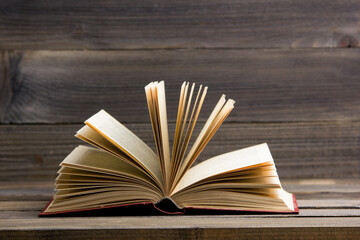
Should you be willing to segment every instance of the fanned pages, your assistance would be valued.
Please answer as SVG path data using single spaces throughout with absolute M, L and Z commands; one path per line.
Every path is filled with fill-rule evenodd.
M 168 187 L 170 167 L 170 152 L 167 121 L 166 103 L 165 90 L 165 86 L 163 81 L 159 82 L 161 83 L 156 82 L 148 84 L 145 88 L 145 91 L 148 105 L 149 113 L 153 129 L 154 137 L 155 141 L 162 174 L 162 178 L 164 185 L 165 193 L 168 194 Z
M 73 212 L 78 212 L 112 208 L 126 209 L 131 206 L 140 209 L 149 206 L 163 213 L 182 214 L 194 211 L 245 211 L 289 213 L 298 213 L 298 208 L 294 195 L 287 192 L 282 188 L 268 145 L 265 143 L 219 155 L 192 166 L 197 158 L 232 110 L 235 102 L 231 99 L 226 100 L 223 94 L 204 124 L 199 134 L 194 140 L 192 145 L 188 146 L 207 93 L 207 88 L 200 85 L 197 89 L 195 84 L 183 83 L 181 87 L 172 149 L 170 149 L 164 81 L 150 83 L 144 88 L 157 154 L 132 132 L 106 112 L 103 109 L 85 121 L 85 125 L 76 133 L 76 137 L 95 147 L 78 145 L 63 161 L 55 182 L 56 193 L 51 201 L 39 215 L 43 216 Z
M 86 121 L 85 120 L 85 124 L 92 128 L 116 147 L 121 150 L 123 154 L 127 156 L 129 160 L 137 164 L 141 167 L 147 172 L 157 181 L 163 183 L 161 180 L 161 168 L 157 163 L 158 159 L 155 153 L 139 138 L 124 126 L 105 111 L 101 110 Z

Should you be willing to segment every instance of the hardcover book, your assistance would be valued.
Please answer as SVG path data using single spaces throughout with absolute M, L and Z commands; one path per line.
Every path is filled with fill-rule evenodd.
M 96 210 L 116 209 L 118 214 L 136 209 L 153 212 L 176 214 L 203 212 L 222 213 L 236 213 L 240 211 L 255 212 L 298 213 L 298 209 L 295 196 L 282 188 L 271 153 L 266 143 L 261 144 L 215 156 L 193 166 L 197 158 L 234 107 L 234 101 L 222 95 L 194 141 L 190 141 L 207 92 L 207 87 L 200 86 L 195 92 L 195 84 L 183 83 L 181 87 L 177 113 L 177 119 L 171 149 L 168 131 L 167 113 L 164 81 L 149 83 L 144 89 L 156 147 L 156 153 L 138 137 L 104 110 L 100 111 L 85 121 L 85 125 L 74 135 L 94 147 L 79 145 L 62 161 L 55 184 L 56 192 L 50 202 L 39 215 L 48 216 L 78 212 L 90 214 Z

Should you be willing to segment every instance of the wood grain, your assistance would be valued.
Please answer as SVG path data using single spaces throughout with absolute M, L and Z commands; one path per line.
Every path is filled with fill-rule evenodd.
M 244 214 L 236 215 L 186 216 L 147 216 L 73 217 L 37 218 L 38 213 L 48 201 L 39 201 L 44 197 L 41 192 L 48 192 L 48 200 L 50 196 L 52 182 L 37 182 L 33 181 L 21 182 L 12 182 L 0 186 L 0 198 L 10 194 L 7 190 L 16 189 L 23 195 L 12 195 L 12 199 L 0 201 L 0 238 L 7 239 L 28 238 L 45 239 L 57 237 L 63 239 L 91 239 L 95 238 L 120 239 L 134 238 L 141 239 L 199 239 L 240 238 L 281 239 L 297 238 L 336 239 L 356 239 L 360 232 L 360 206 L 358 201 L 360 192 L 360 181 L 356 179 L 304 179 L 300 180 L 287 180 L 281 181 L 286 189 L 291 185 L 297 197 L 309 190 L 317 194 L 310 199 L 298 200 L 300 215 L 286 214 L 262 214 L 258 215 Z M 336 198 L 321 199 L 325 191 L 331 192 L 352 191 L 358 194 L 356 199 L 349 199 L 344 196 Z M 34 200 L 26 200 L 26 195 L 31 195 Z
M 360 149 L 360 122 L 352 122 L 348 123 L 261 123 L 256 124 L 236 123 L 225 123 L 216 134 L 200 156 L 198 162 L 219 154 L 257 144 L 267 142 L 272 152 L 279 174 L 281 178 L 358 178 L 360 171 L 360 162 L 358 158 Z M 55 177 L 59 164 L 72 149 L 83 142 L 73 136 L 82 125 L 77 124 L 73 125 L 0 125 L 0 181 L 27 180 L 48 180 L 52 181 Z M 144 124 L 124 124 L 154 149 L 152 132 L 150 123 Z M 170 134 L 173 134 L 174 124 L 169 124 Z M 201 129 L 202 124 L 198 124 L 196 129 L 197 133 Z
M 360 160 L 360 83 L 359 79 L 360 1 L 261 0 L 135 1 L 93 0 L 62 1 L 40 1 L 2 0 L 0 4 L 0 239 L 221 239 L 358 239 L 360 235 Z M 199 128 L 222 93 L 237 101 L 235 109 L 201 155 L 198 162 L 225 152 L 264 142 L 269 143 L 284 189 L 297 195 L 300 215 L 170 216 L 51 218 L 38 218 L 37 215 L 53 194 L 53 184 L 59 164 L 70 151 L 81 142 L 73 136 L 83 121 L 103 107 L 154 148 L 143 88 L 149 81 L 166 80 L 168 111 L 172 135 L 180 86 L 183 80 L 209 85 L 209 91 L 200 118 Z
M 236 1 L 226 0 L 220 0 L 148 1 L 144 0 L 136 1 L 129 0 L 120 2 L 112 0 L 98 1 L 94 0 L 88 1 L 81 0 L 75 1 L 59 1 L 49 4 L 43 1 L 2 0 L 0 7 L 0 49 L 125 49 L 148 48 L 274 48 L 321 47 L 357 47 L 360 41 L 359 14 L 360 2 L 352 0 L 336 1 L 327 0 L 323 1 L 279 0 L 268 1 L 256 0 L 240 0 Z
M 10 104 L 11 99 L 12 97 L 11 82 L 12 75 L 9 71 L 11 68 L 9 61 L 10 60 L 7 52 L 0 52 L 0 123 L 4 121 L 4 119 L 7 108 Z
M 166 80 L 167 100 L 169 121 L 175 121 L 179 91 L 181 83 L 186 80 L 210 86 L 199 120 L 204 121 L 223 92 L 237 102 L 227 121 L 246 122 L 288 122 L 311 121 L 360 121 L 360 82 L 358 78 L 360 72 L 359 63 L 360 49 L 353 50 L 343 49 L 320 49 L 316 50 L 302 49 L 299 50 L 200 50 L 106 51 L 38 51 L 10 52 L 8 61 L 10 65 L 7 71 L 11 76 L 11 84 L 7 93 L 11 97 L 0 116 L 4 123 L 80 123 L 102 108 L 123 122 L 149 122 L 148 114 L 143 87 L 151 81 Z
M 6 230 L 0 231 L 0 237 L 4 237 L 4 239 L 22 239 L 26 238 L 33 239 L 43 239 L 56 238 L 65 240 L 70 239 L 80 240 L 85 239 L 99 239 L 99 237 L 109 239 L 148 239 L 152 240 L 165 239 L 219 239 L 223 238 L 228 239 L 307 239 L 314 239 L 325 240 L 329 239 L 340 240 L 344 239 L 344 235 L 348 239 L 357 239 L 360 232 L 358 227 L 298 227 L 294 226 L 290 227 L 284 227 L 283 226 L 268 228 L 256 228 L 252 227 L 246 228 L 209 228 L 205 229 L 201 228 L 153 229 L 92 229 L 80 230 L 76 229 L 68 230 L 70 229 L 50 230 L 51 229 L 41 230 L 34 229 L 26 230 Z M 323 220 L 323 218 L 315 218 L 313 222 Z M 338 221 L 343 220 L 341 217 Z
M 355 239 L 360 233 L 359 219 L 355 217 L 327 218 L 316 217 L 302 218 L 281 218 L 242 218 L 238 216 L 229 217 L 217 216 L 176 216 L 166 216 L 164 217 L 110 217 L 88 218 L 66 218 L 40 219 L 36 218 L 30 219 L 0 219 L 0 233 L 4 238 L 24 236 L 24 232 L 29 236 L 40 238 L 48 237 L 53 237 L 72 236 L 76 239 L 94 239 L 94 236 L 113 239 L 128 239 L 129 237 L 140 239 L 179 239 L 212 239 L 241 237 L 245 239 L 255 235 L 262 239 L 284 239 L 314 236 L 318 239 L 343 239 L 344 235 L 348 239 Z M 20 220 L 22 225 L 18 226 Z

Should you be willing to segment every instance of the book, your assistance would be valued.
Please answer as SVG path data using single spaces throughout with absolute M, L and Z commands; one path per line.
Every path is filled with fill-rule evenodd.
M 169 214 L 181 214 L 203 210 L 213 212 L 237 212 L 241 211 L 258 212 L 298 213 L 298 209 L 295 196 L 282 188 L 271 153 L 266 143 L 218 155 L 194 165 L 196 159 L 232 110 L 235 102 L 231 99 L 226 100 L 225 95 L 222 95 L 204 124 L 194 141 L 190 141 L 207 92 L 207 87 L 199 86 L 195 95 L 195 84 L 183 83 L 180 92 L 175 130 L 171 149 L 169 137 L 164 81 L 149 83 L 144 89 L 156 148 L 155 152 L 137 136 L 104 110 L 100 111 L 85 121 L 85 125 L 76 133 L 76 137 L 90 144 L 78 146 L 61 162 L 55 184 L 55 194 L 49 203 L 39 215 L 43 216 L 106 209 L 118 209 L 120 213 L 129 209 L 142 209 L 146 208 Z

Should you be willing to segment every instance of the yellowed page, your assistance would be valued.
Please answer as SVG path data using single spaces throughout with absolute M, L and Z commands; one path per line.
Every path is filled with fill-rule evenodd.
M 169 140 L 168 131 L 167 116 L 166 103 L 165 88 L 164 81 L 161 81 L 156 87 L 157 92 L 157 96 L 156 100 L 158 101 L 158 107 L 159 107 L 158 111 L 160 127 L 161 147 L 165 171 L 165 180 L 167 186 L 170 172 L 170 151 Z
M 197 182 L 203 179 L 214 176 L 216 175 L 233 171 L 248 167 L 250 166 L 273 161 L 270 151 L 266 143 L 262 143 L 264 144 L 257 145 L 243 149 L 223 154 L 209 159 L 193 167 L 186 172 L 183 177 L 178 183 L 174 189 L 171 194 L 174 194 L 180 190 Z
M 223 106 L 225 102 L 225 95 L 222 95 L 222 96 L 216 105 L 205 124 L 194 143 L 189 152 L 187 156 L 182 164 L 182 166 L 186 166 L 190 160 L 204 136 L 210 125 L 213 121 L 214 119 L 220 111 Z
M 184 175 L 185 173 L 191 166 L 201 152 L 212 137 L 233 108 L 234 101 L 230 98 L 223 106 L 223 102 L 226 100 L 224 94 L 220 99 L 218 103 L 215 107 L 209 118 L 195 142 L 192 147 L 187 156 L 183 162 L 176 175 L 175 180 L 172 186 L 172 191 L 175 186 Z
M 75 136 L 80 139 L 88 143 L 97 147 L 105 150 L 115 155 L 123 160 L 128 162 L 133 165 L 136 166 L 146 172 L 138 163 L 134 161 L 121 150 L 95 130 L 90 127 L 86 125 L 85 125 L 79 130 L 78 130 Z
M 231 111 L 234 107 L 234 101 L 231 99 L 229 99 L 221 110 L 220 112 L 213 121 L 203 137 L 197 147 L 194 153 L 192 154 L 186 166 L 185 163 L 182 167 L 180 176 L 182 176 L 191 166 L 202 151 L 222 124 L 223 122 L 230 113 Z
M 199 104 L 197 105 L 202 88 L 202 85 L 200 85 L 193 107 L 189 120 L 189 121 L 185 134 L 184 138 L 180 144 L 179 156 L 174 160 L 176 160 L 174 172 L 178 173 L 179 168 L 186 152 L 190 139 L 192 134 L 199 114 L 204 100 L 207 92 L 207 87 L 205 87 L 200 100 Z M 173 179 L 172 177 L 171 186 L 173 183 Z
M 185 114 L 183 119 L 181 123 L 181 126 L 179 140 L 180 140 L 177 146 L 176 145 L 176 149 L 177 147 L 176 158 L 178 162 L 180 160 L 179 156 L 181 153 L 181 143 L 183 139 L 184 133 L 186 134 L 185 131 L 186 128 L 188 115 L 191 104 L 191 102 L 194 90 L 195 84 L 192 85 L 187 101 L 185 98 L 186 103 Z M 186 92 L 188 91 L 186 87 Z M 188 88 L 188 84 L 189 84 L 188 82 L 187 86 Z M 186 95 L 185 96 L 186 98 Z
M 88 183 L 97 182 L 109 182 L 113 183 L 121 182 L 121 179 L 117 178 L 110 178 L 105 175 L 105 177 L 104 178 L 101 174 L 97 175 L 81 175 L 83 176 L 77 175 L 63 174 L 59 174 L 57 178 L 54 180 L 57 182 L 84 182 Z
M 271 211 L 275 211 L 290 212 L 294 211 L 294 207 L 292 199 L 292 195 L 280 188 L 276 189 L 272 189 L 271 194 L 262 194 L 239 192 L 226 191 L 214 190 L 194 192 L 194 193 L 187 195 L 180 196 L 172 200 L 180 207 L 211 208 L 225 209 L 236 210 L 246 210 Z
M 155 82 L 149 83 L 145 88 L 146 97 L 148 106 L 149 113 L 152 125 L 155 143 L 157 149 L 159 164 L 161 167 L 162 179 L 165 187 L 165 192 L 167 192 L 167 187 L 170 169 L 170 151 L 168 131 L 166 105 L 165 86 L 163 81 L 159 82 L 161 83 Z
M 177 156 L 173 158 L 175 162 L 174 165 L 175 166 L 173 170 L 173 176 L 171 179 L 171 185 L 173 189 L 174 181 L 178 180 L 179 179 L 179 175 L 180 167 L 184 164 L 183 159 L 185 155 L 187 147 L 189 142 L 196 123 L 199 114 L 203 104 L 205 97 L 207 93 L 207 87 L 205 87 L 203 91 L 198 105 L 197 106 L 197 102 L 199 98 L 202 87 L 202 84 L 199 88 L 197 96 L 195 100 L 192 112 L 189 120 L 188 127 L 186 131 L 184 139 L 180 139 L 179 144 L 179 148 L 180 148 L 178 156 Z M 194 145 L 191 151 L 190 149 L 190 153 L 194 148 Z M 184 160 L 187 161 L 187 159 Z M 196 107 L 196 112 L 195 110 Z
M 134 187 L 122 187 L 120 188 L 113 188 L 113 191 L 105 192 L 99 192 L 91 194 L 86 194 L 73 197 L 65 198 L 54 198 L 52 202 L 44 212 L 53 212 L 74 210 L 91 208 L 127 204 L 131 203 L 152 202 L 156 203 L 160 200 L 158 196 L 152 192 L 145 189 Z
M 179 144 L 180 130 L 182 119 L 183 110 L 184 102 L 184 96 L 185 92 L 186 82 L 183 82 L 180 93 L 179 102 L 178 108 L 176 125 L 174 137 L 172 153 L 171 166 L 172 171 L 175 163 L 174 160 L 176 149 L 176 148 Z
M 175 131 L 171 158 L 171 173 L 170 182 L 171 184 L 174 178 L 179 164 L 177 160 L 177 155 L 178 149 L 181 143 L 180 135 L 182 127 L 183 121 L 184 110 L 186 101 L 186 94 L 188 87 L 188 83 L 184 82 L 182 85 L 180 93 L 178 109 L 176 125 Z
M 115 173 L 105 173 L 97 171 L 94 171 L 76 168 L 66 167 L 62 166 L 58 172 L 59 176 L 61 175 L 78 176 L 89 176 L 105 178 L 111 179 L 115 179 L 121 181 L 123 178 L 121 174 L 116 175 Z
M 126 189 L 130 187 L 133 188 L 137 188 L 141 191 L 150 191 L 160 199 L 163 197 L 156 191 L 151 191 L 151 189 L 146 188 L 142 188 L 138 185 L 127 183 L 125 184 L 118 184 L 114 186 L 106 187 L 99 187 L 83 189 L 66 189 L 58 190 L 55 195 L 55 198 L 59 199 L 60 198 L 64 198 L 78 196 L 103 192 L 108 192 L 121 191 Z
M 183 94 L 181 95 L 182 99 L 180 100 L 181 104 L 181 109 L 179 110 L 180 116 L 180 118 L 178 114 L 178 118 L 176 124 L 177 132 L 175 132 L 175 135 L 176 139 L 174 139 L 173 151 L 172 160 L 175 165 L 172 167 L 176 167 L 177 162 L 178 158 L 179 149 L 183 132 L 184 125 L 187 123 L 185 122 L 184 121 L 185 107 L 186 107 L 188 91 L 189 83 L 187 82 L 185 82 L 185 87 L 183 90 L 182 88 Z
M 86 121 L 85 123 L 92 128 L 98 132 L 135 161 L 140 164 L 143 168 L 153 176 L 156 181 L 162 184 L 162 177 L 161 170 L 159 164 L 157 155 L 139 138 L 133 133 L 124 126 L 105 111 L 101 110 Z
M 115 173 L 122 175 L 135 177 L 141 179 L 150 183 L 153 182 L 147 175 L 135 167 L 111 154 L 107 152 L 102 150 L 80 145 L 73 150 L 63 161 L 60 166 L 80 166 L 84 169 L 91 169 L 96 170 L 100 172 L 104 172 Z
M 182 108 L 180 112 L 181 113 L 181 117 L 175 125 L 179 126 L 178 131 L 176 145 L 174 141 L 174 149 L 172 159 L 173 162 L 170 183 L 172 183 L 175 175 L 179 166 L 180 166 L 181 160 L 180 155 L 181 157 L 181 145 L 183 141 L 183 137 L 187 122 L 187 118 L 191 103 L 191 101 L 195 84 L 192 85 L 189 96 L 187 96 L 189 84 L 190 83 L 186 82 L 185 90 L 182 101 L 183 103 Z
M 148 108 L 150 118 L 152 126 L 154 138 L 155 143 L 157 152 L 158 154 L 159 164 L 162 164 L 160 156 L 162 154 L 160 150 L 161 149 L 161 145 L 160 140 L 161 142 L 159 131 L 159 126 L 158 117 L 156 114 L 156 107 L 157 103 L 154 100 L 156 94 L 154 90 L 154 87 L 157 82 L 152 82 L 145 86 L 145 90 Z M 162 166 L 161 167 L 161 171 L 163 176 L 164 176 L 164 170 Z
M 84 166 L 79 164 L 75 165 L 73 164 L 71 165 L 67 164 L 66 166 L 62 166 L 60 170 L 58 171 L 59 175 L 56 179 L 56 184 L 59 185 L 69 184 L 76 185 L 79 181 L 83 184 L 93 185 L 100 183 L 111 183 L 111 185 L 117 185 L 120 183 L 132 183 L 154 189 L 161 192 L 160 187 L 155 184 L 154 180 L 150 176 L 146 178 L 131 175 L 107 170 L 95 168 L 93 166 L 90 170 L 89 166 Z

